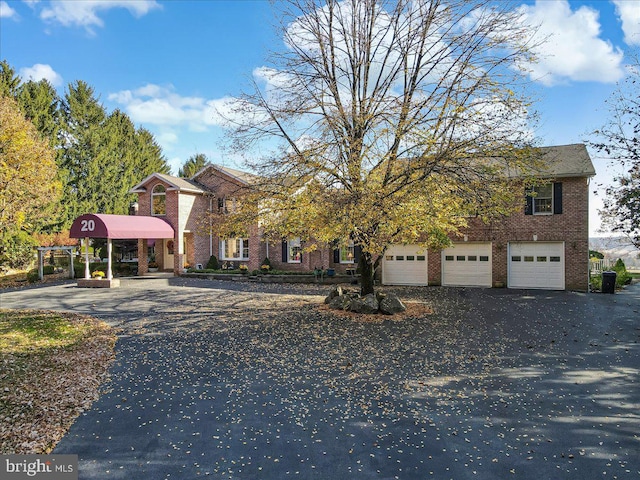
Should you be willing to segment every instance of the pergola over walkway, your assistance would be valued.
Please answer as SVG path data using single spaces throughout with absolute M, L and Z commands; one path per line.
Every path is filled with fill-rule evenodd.
M 69 274 L 71 279 L 75 278 L 74 265 L 74 256 L 76 248 L 75 246 L 52 246 L 48 247 L 37 247 L 38 255 L 38 271 L 39 279 L 42 280 L 44 279 L 44 262 L 43 258 L 44 252 L 51 251 L 63 251 L 69 254 L 70 258 L 70 272 Z
M 167 222 L 158 217 L 131 215 L 91 214 L 84 214 L 76 219 L 71 226 L 70 237 L 84 239 L 85 249 L 85 279 L 90 279 L 88 248 L 90 238 L 102 238 L 107 239 L 108 262 L 106 276 L 107 280 L 112 280 L 112 239 L 166 239 L 174 238 L 174 230 Z

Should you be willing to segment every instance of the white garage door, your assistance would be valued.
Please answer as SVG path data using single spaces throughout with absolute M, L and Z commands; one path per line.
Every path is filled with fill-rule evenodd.
M 425 248 L 416 245 L 391 246 L 385 254 L 382 264 L 382 282 L 386 285 L 428 285 L 427 272 L 427 253 Z
M 490 242 L 486 243 L 458 243 L 442 251 L 442 284 L 446 286 L 469 286 L 492 287 L 492 260 L 491 255 L 492 247 Z
M 565 289 L 564 260 L 564 243 L 560 242 L 510 242 L 508 253 L 508 288 L 531 288 L 557 290 Z

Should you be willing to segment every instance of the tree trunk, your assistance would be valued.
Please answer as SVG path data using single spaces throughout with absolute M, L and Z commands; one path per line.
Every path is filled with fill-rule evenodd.
M 375 268 L 372 257 L 369 253 L 362 252 L 359 262 L 359 268 L 361 275 L 361 296 L 375 293 L 374 288 L 374 278 Z

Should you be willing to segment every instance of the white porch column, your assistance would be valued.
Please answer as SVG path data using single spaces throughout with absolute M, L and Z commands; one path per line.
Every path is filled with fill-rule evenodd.
M 39 279 L 42 281 L 44 278 L 43 261 L 43 257 L 44 251 L 40 249 L 38 249 L 38 269 Z
M 91 279 L 90 275 L 89 254 L 89 237 L 85 237 L 84 239 L 85 253 L 85 271 L 84 278 L 87 279 Z
M 69 252 L 70 258 L 70 278 L 73 279 L 75 278 L 75 268 L 74 266 L 75 250 L 73 249 L 67 251 L 68 254 Z
M 112 242 L 110 238 L 108 238 L 107 241 L 108 262 L 107 267 L 107 278 L 108 280 L 112 280 L 113 276 L 112 275 Z

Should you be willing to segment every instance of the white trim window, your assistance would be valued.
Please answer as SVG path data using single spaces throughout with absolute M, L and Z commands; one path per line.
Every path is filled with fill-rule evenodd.
M 549 215 L 553 214 L 553 184 L 545 184 L 547 185 L 537 186 L 532 189 L 535 194 L 533 198 L 533 215 Z
M 355 257 L 355 246 L 352 240 L 347 244 L 340 247 L 340 264 L 353 264 Z
M 218 212 L 223 214 L 236 213 L 238 205 L 235 198 L 218 197 Z
M 158 184 L 153 187 L 151 195 L 151 216 L 162 216 L 166 215 L 166 190 L 165 186 L 161 184 Z
M 288 240 L 287 245 L 287 263 L 301 263 L 302 257 L 302 252 L 300 236 L 292 239 Z
M 223 240 L 220 243 L 220 256 L 222 260 L 249 260 L 249 238 L 232 238 Z

